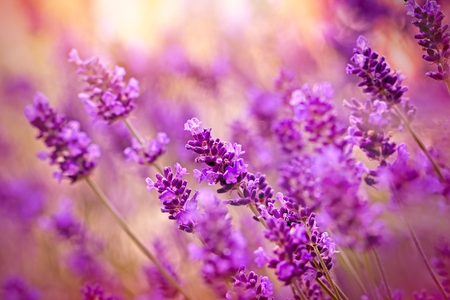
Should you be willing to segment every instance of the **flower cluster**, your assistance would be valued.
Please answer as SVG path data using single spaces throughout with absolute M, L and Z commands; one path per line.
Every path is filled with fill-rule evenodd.
M 199 195 L 198 199 L 199 207 L 204 208 L 196 212 L 194 217 L 196 224 L 195 229 L 202 242 L 201 246 L 192 243 L 189 248 L 192 258 L 203 261 L 202 273 L 206 282 L 213 283 L 221 283 L 222 280 L 227 280 L 237 273 L 240 267 L 248 262 L 245 250 L 246 246 L 246 241 L 241 232 L 232 228 L 231 218 L 227 216 L 228 210 L 226 206 L 212 193 L 208 191 L 202 191 Z
M 449 81 L 450 34 L 448 24 L 442 25 L 444 15 L 440 7 L 435 0 L 427 0 L 425 4 L 421 7 L 417 4 L 415 0 L 407 0 L 405 4 L 407 10 L 407 14 L 414 18 L 412 24 L 418 28 L 421 33 L 414 36 L 418 43 L 426 53 L 422 56 L 424 60 L 437 65 L 438 70 L 434 72 L 427 72 L 426 75 L 436 80 L 443 81 Z
M 240 145 L 236 143 L 232 144 L 227 142 L 223 142 L 219 139 L 213 139 L 211 136 L 211 128 L 207 129 L 203 129 L 200 121 L 196 118 L 187 121 L 185 125 L 185 130 L 190 131 L 194 139 L 187 142 L 186 149 L 193 151 L 200 155 L 194 160 L 198 163 L 205 163 L 207 166 L 200 171 L 195 169 L 194 176 L 201 182 L 205 180 L 211 185 L 219 183 L 222 187 L 217 192 L 224 193 L 235 189 L 245 177 L 247 172 L 247 166 L 239 156 L 245 153 Z
M 327 233 L 319 231 L 316 222 L 316 217 L 315 213 L 310 213 L 309 209 L 299 207 L 295 202 L 279 193 L 277 198 L 281 204 L 281 208 L 275 208 L 272 204 L 268 207 L 266 219 L 268 228 L 265 233 L 265 237 L 277 245 L 274 250 L 275 257 L 270 257 L 268 266 L 275 269 L 278 279 L 287 285 L 291 283 L 295 280 L 301 280 L 303 277 L 320 278 L 324 276 L 324 272 L 330 270 L 333 265 L 333 255 L 336 251 L 335 245 Z M 328 270 L 322 270 L 320 261 L 317 256 L 319 252 Z M 260 252 L 260 256 L 265 254 Z
M 51 165 L 58 165 L 60 170 L 54 173 L 54 177 L 60 180 L 64 178 L 70 179 L 72 183 L 89 175 L 97 164 L 97 159 L 100 155 L 100 149 L 96 144 L 92 144 L 90 139 L 85 132 L 80 131 L 80 124 L 76 121 L 67 121 L 64 115 L 56 113 L 54 109 L 50 106 L 47 98 L 43 95 L 38 93 L 34 97 L 33 104 L 26 107 L 24 111 L 25 115 L 31 124 L 39 130 L 38 139 L 43 139 L 46 146 L 53 149 L 49 152 L 42 152 L 38 154 L 39 158 L 49 161 Z
M 357 39 L 356 49 L 354 47 L 354 54 L 351 59 L 351 64 L 348 64 L 347 69 L 347 74 L 354 74 L 363 79 L 358 84 L 358 86 L 363 87 L 363 92 L 367 94 L 371 95 L 372 99 L 385 102 L 390 109 L 394 105 L 401 103 L 403 94 L 409 89 L 401 84 L 406 77 L 397 71 L 392 71 L 384 56 L 379 59 L 379 54 L 372 50 L 368 45 L 368 40 L 361 36 Z
M 373 102 L 368 100 L 363 104 L 352 98 L 352 104 L 344 100 L 344 105 L 351 110 L 350 125 L 349 130 L 348 128 L 349 139 L 352 145 L 358 145 L 363 152 L 371 159 L 379 161 L 381 164 L 385 164 L 385 160 L 394 153 L 396 152 L 396 143 L 389 140 L 393 134 L 389 131 L 392 127 L 393 122 L 391 113 L 385 102 L 376 100 Z
M 35 289 L 29 286 L 22 278 L 13 276 L 15 277 L 9 277 L 4 280 L 2 284 L 2 289 L 0 292 L 1 299 L 8 300 L 26 299 L 29 300 L 39 300 L 40 298 L 39 292 Z
M 92 285 L 88 283 L 83 287 L 82 286 L 81 291 L 83 295 L 83 296 L 82 300 L 118 300 L 120 299 L 114 296 L 106 296 L 104 291 L 98 283 L 94 285 Z
M 157 134 L 157 138 L 150 140 L 147 146 L 145 147 L 138 141 L 134 137 L 132 140 L 132 146 L 125 149 L 124 153 L 128 160 L 131 160 L 143 165 L 145 164 L 149 164 L 153 163 L 157 159 L 166 152 L 165 145 L 169 143 L 170 140 L 165 133 L 161 132 Z
M 87 83 L 83 93 L 78 94 L 79 99 L 83 102 L 88 113 L 95 119 L 102 119 L 110 123 L 122 118 L 126 118 L 135 107 L 135 100 L 139 95 L 139 84 L 137 80 L 132 78 L 125 84 L 124 77 L 127 72 L 123 68 L 116 66 L 114 70 L 110 70 L 100 61 L 98 57 L 94 57 L 84 61 L 80 59 L 77 50 L 73 49 L 69 55 L 69 61 L 75 63 L 78 67 L 77 73 L 82 81 Z
M 295 90 L 291 96 L 289 104 L 293 107 L 295 119 L 296 122 L 302 123 L 303 130 L 309 134 L 308 141 L 323 145 L 333 144 L 337 147 L 344 147 L 344 141 L 336 138 L 340 137 L 345 130 L 346 129 L 337 122 L 337 117 L 334 111 L 334 107 L 330 101 L 334 95 L 334 91 L 329 83 L 325 82 L 319 84 L 315 84 L 312 89 L 306 84 L 300 89 Z M 339 140 L 340 144 L 336 144 Z
M 187 181 L 182 178 L 187 172 L 186 168 L 182 168 L 180 164 L 176 163 L 174 167 L 174 173 L 170 167 L 164 167 L 164 175 L 156 174 L 157 181 L 155 182 L 149 178 L 146 179 L 147 185 L 147 189 L 150 191 L 156 189 L 159 194 L 159 198 L 164 207 L 160 210 L 164 213 L 169 213 L 169 219 L 176 220 L 179 225 L 179 229 L 188 232 L 193 232 L 194 230 L 195 224 L 193 220 L 193 214 L 197 208 L 197 192 L 190 199 L 189 197 L 191 193 L 191 189 L 187 187 Z
M 259 276 L 253 271 L 246 273 L 244 268 L 241 268 L 238 272 L 233 278 L 233 284 L 232 291 L 229 291 L 226 296 L 226 299 L 231 300 L 273 300 L 273 285 L 267 276 Z

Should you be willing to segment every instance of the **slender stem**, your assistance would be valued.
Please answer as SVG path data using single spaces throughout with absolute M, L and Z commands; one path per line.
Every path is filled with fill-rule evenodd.
M 324 272 L 326 278 L 332 287 L 335 295 L 336 295 L 337 299 L 340 300 L 341 298 L 333 281 L 327 267 L 322 258 L 320 252 L 315 244 L 314 246 L 313 244 L 313 248 L 319 260 L 321 266 Z
M 377 264 L 386 290 L 388 294 L 389 299 L 392 300 L 392 295 L 386 278 L 385 273 L 379 258 L 378 253 L 376 249 L 372 247 L 372 252 L 375 258 L 375 260 Z
M 423 249 L 420 242 L 417 237 L 414 230 L 406 218 L 402 213 L 401 216 L 402 218 L 405 223 L 410 235 L 411 235 L 413 242 L 419 253 L 423 261 L 426 266 L 428 272 L 432 278 L 432 279 L 438 288 L 440 292 L 444 299 L 449 299 L 449 298 L 445 290 L 437 277 L 437 276 L 433 270 L 430 263 L 427 258 Z M 403 205 L 399 198 L 398 198 L 395 190 L 393 190 L 394 201 L 395 200 L 403 209 Z
M 307 300 L 306 296 L 303 293 L 300 287 L 299 286 L 297 281 L 295 281 L 290 284 L 293 286 L 293 290 L 295 290 L 297 294 L 298 294 L 301 299 L 302 300 Z
M 437 164 L 431 155 L 423 142 L 418 135 L 411 126 L 410 123 L 397 106 L 393 106 L 393 107 L 395 111 L 406 127 L 418 145 L 419 147 L 426 156 L 431 163 L 433 167 L 433 168 L 441 181 L 447 185 L 448 185 L 448 183 L 442 173 L 442 172 Z
M 414 231 L 407 221 L 405 219 L 410 234 L 417 249 L 422 259 L 425 264 L 428 271 L 433 280 L 438 288 L 444 299 L 449 299 L 448 296 L 432 268 L 430 263 L 427 258 L 423 249 Z
M 443 82 L 445 82 L 449 95 L 450 93 L 450 80 L 446 80 Z
M 338 298 L 333 293 L 325 284 L 320 278 L 316 278 L 316 281 L 329 296 L 334 300 L 338 300 Z
M 143 243 L 132 230 L 120 214 L 108 199 L 101 189 L 98 186 L 90 177 L 86 177 L 85 179 L 87 183 L 99 199 L 106 207 L 112 214 L 117 222 L 124 231 L 147 258 L 149 258 L 161 273 L 175 289 L 176 289 L 187 299 L 192 299 L 181 287 L 168 271 L 164 268 L 151 252 L 145 247 Z
M 268 229 L 268 227 L 265 219 L 261 218 L 261 216 L 257 209 L 256 208 L 253 204 L 250 204 L 248 205 L 250 209 L 258 219 L 261 224 L 267 229 Z
M 140 143 L 142 147 L 145 147 L 145 141 L 133 125 L 128 118 L 123 118 L 122 121 L 124 122 L 132 136 Z M 158 170 L 157 171 L 161 174 L 163 174 L 163 170 L 162 169 L 159 165 L 154 162 L 149 164 Z
M 342 259 L 344 263 L 344 265 L 346 265 L 349 271 L 355 279 L 358 284 L 362 290 L 364 292 L 362 293 L 368 294 L 367 290 L 364 284 L 362 279 L 351 262 L 346 253 L 342 248 L 339 253 L 341 254 L 338 257 Z
M 123 121 L 127 127 L 132 136 L 142 145 L 146 144 L 145 143 L 145 141 L 140 135 L 136 129 L 133 125 L 128 118 L 124 118 Z

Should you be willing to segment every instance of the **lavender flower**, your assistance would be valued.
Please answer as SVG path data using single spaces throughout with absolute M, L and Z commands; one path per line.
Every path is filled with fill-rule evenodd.
M 199 194 L 198 201 L 203 210 L 196 212 L 195 217 L 196 224 L 195 231 L 203 242 L 202 246 L 191 244 L 190 247 L 191 257 L 195 259 L 203 261 L 202 273 L 206 282 L 211 283 L 220 283 L 223 279 L 228 280 L 237 272 L 241 265 L 245 265 L 247 261 L 245 249 L 246 242 L 241 232 L 237 230 L 232 230 L 231 218 L 227 217 L 228 209 L 215 195 L 208 191 L 204 191 Z
M 133 138 L 131 147 L 127 147 L 124 151 L 124 153 L 128 160 L 132 160 L 142 165 L 147 164 L 153 163 L 159 157 L 165 153 L 166 149 L 164 145 L 168 144 L 170 140 L 165 133 L 160 132 L 157 136 L 157 139 L 153 139 L 149 141 L 148 145 L 146 148 L 139 142 Z
M 335 144 L 336 147 L 342 147 L 346 144 L 341 140 L 335 138 L 341 136 L 345 129 L 337 121 L 337 117 L 333 110 L 334 108 L 330 101 L 334 95 L 334 91 L 329 83 L 325 82 L 319 84 L 315 84 L 312 89 L 306 84 L 300 89 L 298 89 L 293 92 L 289 103 L 293 108 L 296 121 L 302 124 L 303 129 L 309 134 L 309 141 L 322 145 Z M 338 146 L 337 141 L 341 142 Z
M 435 269 L 437 273 L 441 278 L 441 283 L 446 292 L 450 294 L 450 278 L 449 274 L 450 270 L 450 244 L 443 242 L 436 248 L 437 256 L 432 262 Z
M 219 183 L 222 187 L 217 192 L 224 193 L 235 189 L 246 176 L 247 166 L 239 156 L 243 154 L 242 146 L 236 143 L 232 144 L 227 142 L 223 142 L 218 139 L 213 139 L 210 134 L 211 128 L 207 129 L 203 129 L 200 121 L 196 118 L 187 121 L 185 125 L 185 130 L 190 131 L 194 139 L 187 142 L 186 149 L 193 151 L 200 155 L 194 160 L 198 163 L 204 163 L 208 166 L 199 171 L 194 169 L 194 176 L 201 182 L 205 180 L 211 185 Z
M 116 66 L 114 70 L 110 70 L 100 61 L 98 57 L 94 57 L 84 61 L 80 59 L 77 50 L 73 49 L 69 55 L 69 62 L 74 62 L 78 67 L 77 73 L 82 81 L 87 83 L 83 93 L 78 94 L 79 99 L 83 102 L 88 113 L 95 119 L 102 119 L 110 123 L 122 118 L 126 118 L 135 107 L 135 100 L 139 95 L 139 84 L 137 80 L 132 77 L 126 84 L 123 78 L 127 72 L 123 68 Z
M 89 284 L 91 283 L 86 283 L 84 287 L 81 288 L 81 293 L 82 291 L 83 296 L 82 300 L 118 300 L 120 299 L 114 296 L 106 296 L 104 291 L 98 283 L 94 285 Z
M 35 289 L 29 286 L 22 278 L 18 277 L 9 277 L 3 280 L 1 294 L 0 292 L 1 299 L 8 300 L 15 300 L 20 299 L 27 300 L 40 300 L 39 292 Z
M 67 121 L 64 115 L 56 113 L 54 109 L 49 105 L 48 100 L 44 95 L 39 93 L 34 96 L 33 104 L 26 107 L 24 111 L 25 115 L 32 125 L 39 130 L 38 139 L 43 139 L 46 146 L 53 149 L 49 152 L 42 152 L 38 154 L 39 158 L 49 161 L 51 165 L 59 165 L 60 171 L 54 173 L 54 177 L 58 179 L 67 178 L 73 183 L 89 175 L 97 164 L 97 159 L 100 155 L 100 150 L 98 146 L 92 143 L 88 136 L 84 132 L 80 131 L 80 124 L 76 121 Z
M 154 265 L 145 268 L 145 273 L 147 277 L 149 284 L 152 288 L 152 293 L 161 293 L 162 299 L 173 298 L 180 292 L 172 286 L 156 267 Z M 158 240 L 152 244 L 154 244 L 155 252 L 159 260 L 162 264 L 165 269 L 170 273 L 172 277 L 178 280 L 177 275 L 173 268 L 173 267 L 166 257 L 166 250 L 161 241 Z
M 433 0 L 427 0 L 425 4 L 421 7 L 417 4 L 415 0 L 407 0 L 405 4 L 407 10 L 407 14 L 414 18 L 412 24 L 418 28 L 421 33 L 414 36 L 418 43 L 426 53 L 421 57 L 425 60 L 433 64 L 437 65 L 438 70 L 434 72 L 427 72 L 426 75 L 438 81 L 449 81 L 449 62 L 448 62 L 450 55 L 450 39 L 449 24 L 442 25 L 442 22 L 445 16 L 440 6 Z
M 156 189 L 159 194 L 159 198 L 164 207 L 160 210 L 164 213 L 169 213 L 169 219 L 177 220 L 179 227 L 179 229 L 188 232 L 193 232 L 195 226 L 192 215 L 197 208 L 197 192 L 189 199 L 191 193 L 191 189 L 187 187 L 187 181 L 182 179 L 187 172 L 186 168 L 182 168 L 180 164 L 176 163 L 174 167 L 174 173 L 170 167 L 164 167 L 164 175 L 156 174 L 157 181 L 155 182 L 149 178 L 146 179 L 147 185 L 147 189 L 150 191 Z
M 392 134 L 389 130 L 393 127 L 392 115 L 385 102 L 376 100 L 373 102 L 367 100 L 364 105 L 359 102 L 355 99 L 352 99 L 352 104 L 344 100 L 344 105 L 352 111 L 352 114 L 350 118 L 350 126 L 348 130 L 349 137 L 348 138 L 352 145 L 358 145 L 365 154 L 371 159 L 377 160 L 382 164 L 386 164 L 385 160 L 396 152 L 396 143 L 390 141 Z
M 351 64 L 348 65 L 346 70 L 348 74 L 355 74 L 363 80 L 357 84 L 358 86 L 363 87 L 363 92 L 370 95 L 373 100 L 377 100 L 385 102 L 390 109 L 394 105 L 401 103 L 403 94 L 409 89 L 401 84 L 406 77 L 397 71 L 392 71 L 386 61 L 385 57 L 383 56 L 379 59 L 379 54 L 373 51 L 368 45 L 368 40 L 361 36 L 357 39 L 356 47 L 354 50 L 354 54 L 351 59 Z
M 231 300 L 273 300 L 273 285 L 267 276 L 259 276 L 253 271 L 246 273 L 244 268 L 241 268 L 238 272 L 233 278 L 233 289 L 226 294 L 226 299 Z

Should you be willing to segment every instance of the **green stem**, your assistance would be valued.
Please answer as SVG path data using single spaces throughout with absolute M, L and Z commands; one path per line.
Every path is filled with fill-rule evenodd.
M 395 111 L 406 127 L 419 147 L 426 156 L 431 163 L 433 167 L 434 171 L 435 171 L 439 178 L 444 184 L 448 185 L 448 183 L 442 173 L 442 172 L 437 164 L 431 155 L 423 142 L 418 135 L 411 126 L 410 123 L 397 106 L 393 106 L 393 107 Z
M 371 249 L 380 272 L 385 287 L 388 294 L 389 299 L 392 300 L 392 295 L 389 287 L 387 281 L 384 270 L 381 263 L 377 252 L 375 248 L 371 247 L 373 248 Z
M 290 284 L 293 286 L 293 290 L 298 294 L 301 299 L 302 300 L 307 300 L 306 296 L 303 293 L 300 287 L 299 286 L 297 281 L 294 281 L 294 282 Z
M 422 260 L 426 266 L 428 272 L 432 278 L 432 279 L 438 288 L 440 292 L 444 299 L 449 299 L 449 298 L 445 290 L 441 284 L 435 273 L 432 268 L 430 263 L 427 258 L 419 240 L 414 230 L 406 218 L 405 218 L 402 213 L 401 216 L 406 225 L 407 228 L 412 239 L 414 244 L 418 251 L 420 256 L 421 256 Z M 397 202 L 403 209 L 403 204 L 397 196 L 395 190 L 393 190 L 393 194 L 395 202 Z
M 86 177 L 85 179 L 87 183 L 99 199 L 106 207 L 112 214 L 117 222 L 125 233 L 129 236 L 134 243 L 145 256 L 150 259 L 157 268 L 173 287 L 179 291 L 187 300 L 192 299 L 181 287 L 177 282 L 171 275 L 160 263 L 150 251 L 145 247 L 143 243 L 132 230 L 120 214 L 111 203 L 103 192 L 98 186 L 90 177 Z
M 326 278 L 332 287 L 335 295 L 337 296 L 337 300 L 340 300 L 341 298 L 339 293 L 332 279 L 327 267 L 322 258 L 320 252 L 315 244 L 314 246 L 313 244 L 313 248 L 315 252 L 318 257 L 319 261 L 324 273 Z M 346 297 L 343 299 L 347 299 Z
M 367 290 L 364 284 L 362 279 L 351 262 L 346 253 L 342 248 L 339 253 L 341 255 L 337 256 L 339 257 L 343 260 L 344 264 L 345 265 L 346 265 L 349 271 L 352 275 L 360 287 L 364 294 L 368 294 Z
M 325 284 L 320 278 L 316 278 L 316 281 L 329 296 L 334 300 L 338 300 L 338 298 L 333 293 Z

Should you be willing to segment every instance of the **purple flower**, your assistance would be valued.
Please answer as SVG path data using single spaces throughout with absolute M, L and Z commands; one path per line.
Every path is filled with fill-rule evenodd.
M 164 213 L 169 213 L 169 219 L 177 220 L 180 229 L 187 232 L 193 232 L 195 226 L 192 215 L 197 208 L 197 192 L 189 199 L 191 193 L 191 189 L 187 187 L 187 181 L 181 178 L 186 174 L 186 169 L 182 168 L 180 164 L 176 163 L 174 168 L 175 174 L 170 167 L 164 167 L 164 175 L 156 174 L 157 181 L 155 183 L 151 178 L 146 178 L 147 188 L 149 191 L 156 189 L 159 194 L 159 198 L 164 207 L 160 209 Z
M 211 184 L 215 184 L 219 183 L 222 187 L 217 192 L 224 193 L 235 189 L 245 177 L 247 173 L 247 166 L 239 156 L 243 154 L 242 146 L 236 143 L 232 144 L 227 142 L 224 142 L 219 139 L 213 139 L 210 134 L 211 128 L 207 129 L 203 129 L 200 121 L 196 118 L 192 118 L 185 123 L 185 130 L 190 131 L 194 139 L 189 141 L 185 148 L 199 154 L 195 160 L 198 163 L 203 163 L 208 166 L 199 171 L 194 171 L 195 176 L 200 182 L 206 180 Z
M 131 147 L 127 147 L 124 151 L 124 153 L 128 160 L 132 160 L 142 165 L 146 164 L 150 164 L 152 163 L 167 151 L 164 145 L 168 144 L 170 140 L 165 133 L 160 132 L 157 136 L 157 139 L 153 139 L 149 141 L 148 145 L 145 149 L 142 144 L 133 138 Z
M 29 286 L 22 278 L 18 277 L 8 277 L 3 281 L 2 285 L 2 289 L 0 294 L 2 299 L 7 300 L 40 300 L 39 292 L 35 289 Z
M 338 147 L 343 147 L 345 144 L 343 140 L 339 140 L 341 144 L 339 145 L 335 143 L 338 141 L 337 137 L 340 137 L 345 130 L 337 121 L 337 117 L 334 112 L 334 108 L 330 100 L 334 97 L 334 91 L 329 83 L 325 82 L 319 84 L 315 84 L 312 89 L 306 84 L 300 89 L 294 91 L 289 102 L 293 109 L 295 118 L 295 121 L 301 124 L 303 130 L 309 134 L 308 141 L 325 145 L 326 145 L 331 143 Z
M 24 112 L 31 125 L 35 127 L 39 130 L 38 139 L 43 139 L 47 147 L 52 148 L 51 152 L 43 152 L 38 155 L 41 159 L 49 161 L 51 165 L 59 165 L 60 171 L 54 173 L 54 177 L 60 180 L 64 178 L 70 179 L 72 183 L 89 175 L 97 164 L 97 159 L 100 155 L 100 149 L 96 144 L 92 144 L 90 139 L 84 132 L 80 131 L 80 124 L 76 121 L 67 121 L 64 115 L 56 113 L 54 109 L 49 105 L 48 100 L 44 95 L 39 93 L 34 96 L 33 104 L 26 107 Z
M 120 299 L 114 296 L 106 296 L 104 291 L 98 283 L 94 285 L 89 284 L 91 283 L 86 283 L 85 286 L 80 289 L 83 295 L 83 296 L 82 300 L 118 300 Z
M 427 72 L 426 75 L 436 80 L 443 81 L 449 81 L 449 64 L 448 60 L 450 56 L 450 35 L 448 24 L 442 26 L 442 22 L 445 17 L 440 6 L 433 0 L 427 0 L 425 4 L 421 7 L 413 0 L 408 0 L 405 4 L 407 10 L 407 14 L 414 18 L 412 24 L 418 28 L 421 33 L 414 36 L 418 43 L 426 53 L 421 57 L 426 61 L 437 65 L 437 72 Z
M 402 82 L 406 77 L 397 71 L 392 71 L 390 67 L 385 60 L 385 57 L 381 57 L 368 46 L 368 41 L 361 35 L 357 40 L 354 50 L 354 54 L 351 59 L 351 63 L 347 65 L 347 74 L 355 74 L 363 80 L 358 83 L 358 86 L 363 87 L 363 92 L 371 96 L 373 100 L 377 100 L 385 102 L 389 108 L 402 102 L 402 95 L 409 89 L 405 86 L 402 86 Z
M 147 277 L 149 285 L 152 287 L 152 293 L 159 291 L 163 299 L 173 298 L 180 292 L 172 286 L 156 267 L 154 265 L 145 268 L 145 273 Z M 163 245 L 161 241 L 158 240 L 153 243 L 155 250 L 158 259 L 166 270 L 170 273 L 172 277 L 178 280 L 178 277 L 171 263 L 167 259 L 165 254 L 167 251 Z
M 232 290 L 227 292 L 226 299 L 231 300 L 273 300 L 273 285 L 267 276 L 259 276 L 253 271 L 246 273 L 244 268 L 240 268 L 240 269 L 237 273 L 233 278 L 233 283 Z
M 203 242 L 203 246 L 190 245 L 192 257 L 203 261 L 202 273 L 206 282 L 210 283 L 219 282 L 224 279 L 227 280 L 233 276 L 237 272 L 241 265 L 245 265 L 247 261 L 246 252 L 246 242 L 241 232 L 237 230 L 232 230 L 231 218 L 227 216 L 228 210 L 226 206 L 212 193 L 208 191 L 202 191 L 198 197 L 198 203 L 202 210 L 198 210 L 194 216 L 196 224 L 195 229 L 197 234 Z
M 135 107 L 135 100 L 139 95 L 139 84 L 137 80 L 133 78 L 129 79 L 128 84 L 123 80 L 126 72 L 123 68 L 116 66 L 114 70 L 110 70 L 100 61 L 98 57 L 94 57 L 84 61 L 80 59 L 77 50 L 73 49 L 69 55 L 69 62 L 74 62 L 78 67 L 77 73 L 82 81 L 87 83 L 83 93 L 78 94 L 79 99 L 83 102 L 88 113 L 95 119 L 102 119 L 110 123 L 122 118 L 126 118 Z

